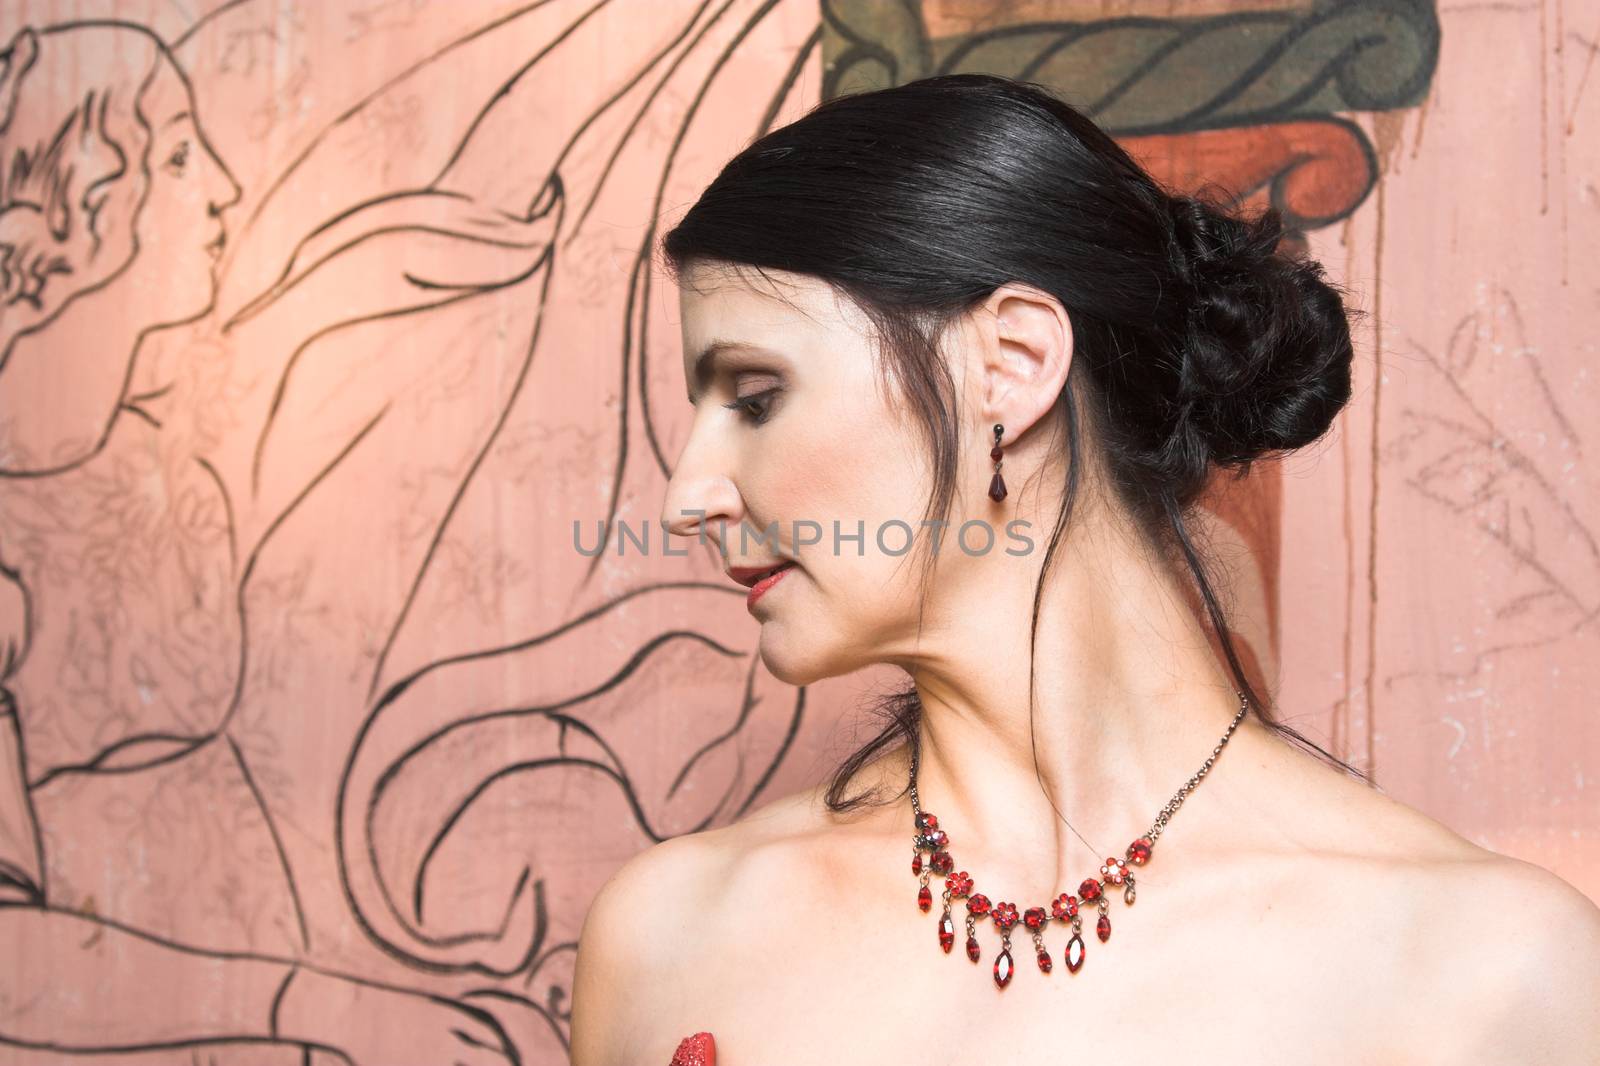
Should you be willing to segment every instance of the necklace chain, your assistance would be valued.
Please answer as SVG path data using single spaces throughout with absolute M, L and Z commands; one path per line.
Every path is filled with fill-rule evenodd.
M 1080 901 L 1098 905 L 1097 935 L 1103 943 L 1110 938 L 1107 885 L 1123 885 L 1125 904 L 1132 905 L 1135 898 L 1135 877 L 1127 865 L 1142 866 L 1149 861 L 1154 845 L 1187 796 L 1209 772 L 1249 708 L 1247 697 L 1236 690 L 1241 706 L 1213 750 L 1202 765 L 1163 807 L 1148 830 L 1127 847 L 1124 860 L 1109 856 L 1101 867 L 1101 877 L 1085 879 L 1078 887 L 1078 894 L 1060 893 L 1047 911 L 1046 907 L 1029 907 L 1022 918 L 1033 939 L 1041 972 L 1050 973 L 1053 962 L 1042 941 L 1042 930 L 1052 917 L 1071 923 L 1073 935 L 1066 948 L 1067 968 L 1075 974 L 1082 965 L 1085 952 L 1078 909 Z M 920 878 L 918 905 L 925 912 L 931 908 L 932 894 L 927 884 L 935 871 L 945 878 L 939 936 L 941 947 L 948 954 L 954 941 L 954 923 L 951 917 L 951 900 L 967 899 L 967 956 L 976 963 L 981 953 L 973 930 L 977 920 L 988 916 L 1002 934 L 1002 950 L 993 967 L 996 984 L 1003 989 L 1009 982 L 1014 970 L 1009 950 L 1011 929 L 1019 919 L 1015 903 L 991 900 L 973 890 L 972 877 L 965 871 L 955 872 L 947 835 L 934 815 L 922 811 L 917 788 L 918 750 L 912 745 L 909 789 L 915 826 L 912 872 Z M 925 867 L 922 851 L 931 851 Z

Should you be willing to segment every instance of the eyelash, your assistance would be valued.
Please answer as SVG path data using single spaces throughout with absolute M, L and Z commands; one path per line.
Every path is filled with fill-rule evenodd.
M 722 406 L 741 412 L 748 422 L 754 425 L 759 425 L 765 422 L 771 414 L 771 404 L 764 402 L 766 398 L 779 391 L 775 386 L 737 399 Z M 753 404 L 761 407 L 759 414 L 750 409 Z

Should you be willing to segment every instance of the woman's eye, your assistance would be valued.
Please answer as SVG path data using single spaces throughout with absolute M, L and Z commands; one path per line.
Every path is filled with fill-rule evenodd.
M 166 166 L 175 173 L 179 173 L 185 168 L 190 148 L 189 143 L 185 141 L 179 144 L 169 157 Z
M 724 405 L 725 407 L 742 412 L 747 420 L 753 424 L 762 424 L 770 414 L 770 404 L 768 398 L 779 390 L 775 387 L 740 397 Z

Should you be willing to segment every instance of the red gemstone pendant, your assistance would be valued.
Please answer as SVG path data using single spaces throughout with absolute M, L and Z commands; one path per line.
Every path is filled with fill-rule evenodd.
M 979 961 L 981 953 L 980 945 L 974 936 L 969 936 L 966 943 L 966 951 L 970 960 L 975 963 Z
M 932 896 L 928 886 L 925 884 L 920 887 L 917 899 L 919 908 L 925 912 L 930 909 Z
M 947 907 L 942 916 L 938 933 L 939 942 L 945 953 L 949 953 L 953 945 L 955 933 L 955 926 Z
M 1099 939 L 1103 942 L 1108 941 L 1111 931 L 1111 925 L 1108 914 L 1101 914 L 1097 923 L 1097 932 Z
M 1041 971 L 1047 974 L 1051 972 L 1052 968 L 1052 959 L 1047 950 L 1039 950 L 1037 957 L 1038 965 Z
M 1013 974 L 1013 960 L 1008 950 L 1003 949 L 995 962 L 993 972 L 997 986 L 1004 988 L 1009 982 Z
M 1066 961 L 1069 971 L 1076 973 L 1084 962 L 1085 947 L 1080 935 L 1074 934 L 1067 946 L 1066 953 Z

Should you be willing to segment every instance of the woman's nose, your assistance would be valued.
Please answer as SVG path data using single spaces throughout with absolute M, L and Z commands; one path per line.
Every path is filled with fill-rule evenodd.
M 208 191 L 209 213 L 215 218 L 223 211 L 239 202 L 242 196 L 242 189 L 220 159 L 212 155 L 211 160 L 211 186 Z
M 708 474 L 686 475 L 681 472 L 671 478 L 663 503 L 662 524 L 670 533 L 680 536 L 709 536 L 715 543 L 723 530 L 737 523 L 740 510 L 737 490 L 725 476 Z

